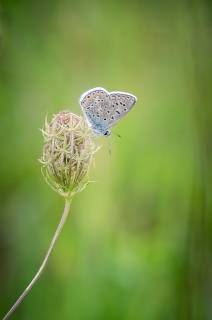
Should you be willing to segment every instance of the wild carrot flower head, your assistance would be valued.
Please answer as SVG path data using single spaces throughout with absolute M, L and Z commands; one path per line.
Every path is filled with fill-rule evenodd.
M 44 129 L 42 131 L 45 143 L 42 157 L 39 161 L 43 164 L 42 171 L 44 178 L 54 191 L 56 191 L 66 198 L 72 197 L 77 193 L 83 190 L 90 181 L 88 177 L 89 168 L 93 160 L 93 154 L 100 148 L 95 146 L 93 139 L 93 133 L 85 119 L 74 114 L 68 111 L 62 111 L 54 116 L 50 123 L 48 123 L 46 118 Z

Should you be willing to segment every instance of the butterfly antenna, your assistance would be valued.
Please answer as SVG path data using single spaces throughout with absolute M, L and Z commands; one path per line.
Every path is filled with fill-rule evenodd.
M 112 154 L 110 144 L 110 137 L 109 139 L 109 154 L 111 155 Z
M 113 131 L 112 132 L 118 136 L 120 138 L 122 138 L 120 135 Z

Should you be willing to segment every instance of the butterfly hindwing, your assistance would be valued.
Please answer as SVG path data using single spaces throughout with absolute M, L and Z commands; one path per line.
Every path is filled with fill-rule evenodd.
M 102 124 L 103 127 L 107 127 L 108 118 L 104 116 L 106 115 L 106 109 L 110 109 L 110 104 L 109 93 L 104 89 L 99 87 L 99 88 L 92 89 L 86 92 L 81 96 L 80 100 L 80 104 L 82 108 L 83 112 L 85 116 L 91 124 L 94 127 Z

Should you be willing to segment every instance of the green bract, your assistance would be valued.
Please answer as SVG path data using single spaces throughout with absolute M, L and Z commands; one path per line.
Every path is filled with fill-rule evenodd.
M 83 190 L 90 181 L 88 177 L 89 168 L 93 160 L 93 154 L 100 148 L 95 146 L 93 139 L 93 133 L 85 119 L 74 114 L 68 111 L 62 111 L 53 117 L 52 121 L 49 124 L 46 117 L 45 127 L 42 131 L 44 137 L 45 145 L 43 149 L 43 156 L 39 161 L 43 164 L 42 171 L 44 177 L 46 181 L 51 187 L 55 191 L 66 198 L 71 198 L 77 193 Z

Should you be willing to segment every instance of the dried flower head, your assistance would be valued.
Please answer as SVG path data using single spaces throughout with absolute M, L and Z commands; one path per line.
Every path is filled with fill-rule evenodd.
M 52 121 L 49 124 L 46 117 L 45 127 L 42 131 L 44 138 L 46 144 L 43 149 L 43 155 L 40 161 L 43 165 L 42 172 L 45 179 L 52 189 L 66 198 L 69 198 L 84 189 L 86 185 L 90 182 L 88 178 L 89 167 L 93 161 L 93 154 L 100 148 L 95 146 L 93 139 L 93 133 L 85 119 L 74 114 L 68 111 L 62 111 L 53 117 Z

